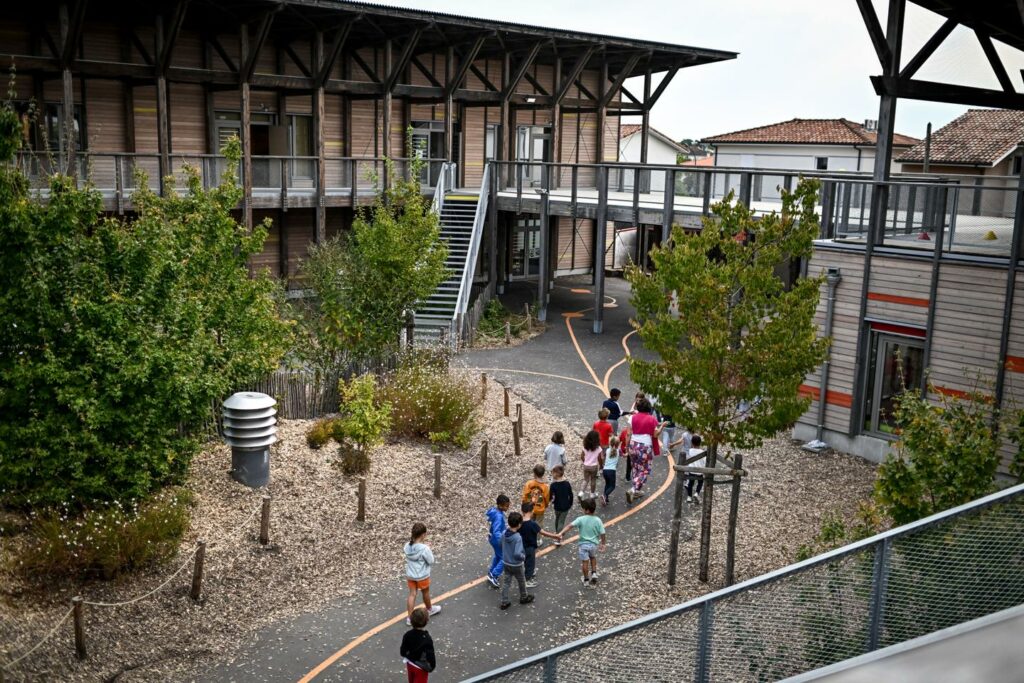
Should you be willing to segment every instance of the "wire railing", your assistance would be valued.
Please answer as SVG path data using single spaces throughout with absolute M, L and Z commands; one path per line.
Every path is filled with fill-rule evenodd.
M 962 506 L 892 530 L 471 678 L 470 682 L 494 681 L 541 682 L 591 680 L 597 671 L 603 681 L 755 681 L 778 680 L 857 656 L 1024 603 L 1024 485 L 1018 485 Z

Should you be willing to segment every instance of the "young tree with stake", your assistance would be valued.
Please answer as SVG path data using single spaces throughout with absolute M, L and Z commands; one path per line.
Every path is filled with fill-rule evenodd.
M 631 378 L 647 393 L 657 396 L 661 409 L 702 436 L 707 447 L 707 467 L 714 468 L 720 447 L 751 448 L 790 426 L 808 408 L 809 400 L 797 391 L 806 376 L 821 364 L 829 341 L 818 338 L 814 317 L 822 278 L 804 277 L 788 288 L 775 271 L 786 259 L 808 258 L 820 224 L 814 211 L 819 181 L 803 178 L 793 192 L 782 191 L 782 212 L 755 217 L 751 209 L 733 201 L 731 194 L 712 208 L 712 217 L 704 218 L 702 232 L 690 235 L 675 225 L 669 243 L 651 250 L 652 273 L 631 266 L 626 275 L 633 287 L 632 302 L 636 309 L 635 327 L 646 348 L 658 354 L 655 360 L 630 357 Z M 708 475 L 702 509 L 700 579 L 707 582 L 713 478 Z

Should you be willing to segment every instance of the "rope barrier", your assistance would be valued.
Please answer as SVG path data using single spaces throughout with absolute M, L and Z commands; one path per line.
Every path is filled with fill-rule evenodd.
M 156 593 L 166 586 L 191 562 L 196 550 L 194 549 L 186 558 L 185 562 L 162 583 L 153 589 L 135 598 L 118 602 L 107 602 L 83 600 L 83 604 L 96 607 L 118 607 L 130 605 L 138 602 Z
M 73 614 L 74 608 L 70 607 L 60 620 L 56 623 L 48 634 L 36 642 L 34 646 L 26 652 L 17 658 L 3 665 L 2 669 L 9 672 L 14 666 L 36 651 L 39 647 L 50 639 L 64 622 Z

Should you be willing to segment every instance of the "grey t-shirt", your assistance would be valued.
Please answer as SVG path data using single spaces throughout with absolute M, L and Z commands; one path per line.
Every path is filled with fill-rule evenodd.
M 564 468 L 566 466 L 565 449 L 562 445 L 551 443 L 546 447 L 544 452 L 546 469 L 550 472 L 555 466 L 560 466 Z

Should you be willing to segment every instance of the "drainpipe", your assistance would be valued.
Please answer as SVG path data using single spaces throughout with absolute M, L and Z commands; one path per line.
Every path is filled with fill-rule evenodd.
M 814 441 L 804 445 L 805 449 L 815 451 L 823 450 L 826 446 L 823 438 L 827 389 L 829 381 L 831 358 L 831 346 L 826 353 L 826 357 L 822 365 L 819 389 L 816 436 Z M 836 291 L 841 278 L 841 272 L 839 268 L 829 268 L 826 275 L 827 292 L 824 336 L 829 339 L 832 334 Z

